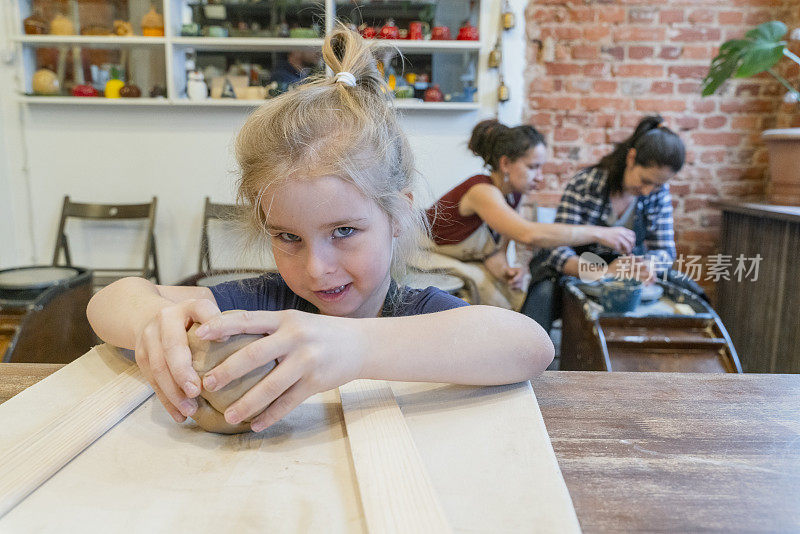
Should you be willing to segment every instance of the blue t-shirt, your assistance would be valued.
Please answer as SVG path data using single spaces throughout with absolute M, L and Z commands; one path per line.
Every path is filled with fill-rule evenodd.
M 253 278 L 227 282 L 214 286 L 210 288 L 220 310 L 276 311 L 294 309 L 311 313 L 318 313 L 318 309 L 312 304 L 293 293 L 280 275 L 272 273 Z M 437 312 L 469 305 L 466 302 L 435 287 L 429 287 L 423 290 L 406 288 L 398 288 L 393 281 L 388 294 L 400 293 L 396 299 L 387 298 L 381 316 L 390 317 L 411 316 Z

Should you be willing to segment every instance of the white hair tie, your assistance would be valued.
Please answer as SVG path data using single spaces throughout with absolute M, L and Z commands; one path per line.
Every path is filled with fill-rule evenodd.
M 356 87 L 356 80 L 355 76 L 351 73 L 346 71 L 342 71 L 335 75 L 335 81 L 342 83 L 351 87 Z

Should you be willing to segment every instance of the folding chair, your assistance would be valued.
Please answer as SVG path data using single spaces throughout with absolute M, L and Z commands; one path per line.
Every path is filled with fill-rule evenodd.
M 139 204 L 108 204 L 80 203 L 72 202 L 69 196 L 65 196 L 63 204 L 52 262 L 53 266 L 73 266 L 68 239 L 65 231 L 66 223 L 69 218 L 98 221 L 103 220 L 134 220 L 139 219 L 146 222 L 147 235 L 141 268 L 120 268 L 106 267 L 96 268 L 89 266 L 94 272 L 94 285 L 96 289 L 103 287 L 124 276 L 139 276 L 160 283 L 154 233 L 154 228 L 157 199 L 153 197 L 151 203 Z M 64 262 L 59 261 L 63 252 Z

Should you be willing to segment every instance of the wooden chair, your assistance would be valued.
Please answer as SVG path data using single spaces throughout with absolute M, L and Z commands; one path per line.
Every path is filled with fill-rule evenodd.
M 116 268 L 110 267 L 92 268 L 94 272 L 94 285 L 96 289 L 103 287 L 124 276 L 139 276 L 160 283 L 154 232 L 155 217 L 157 201 L 155 196 L 150 203 L 140 204 L 108 204 L 80 203 L 72 202 L 69 196 L 65 196 L 63 204 L 52 262 L 53 266 L 62 266 L 73 267 L 68 240 L 65 230 L 67 219 L 71 218 L 97 221 L 104 220 L 134 220 L 139 219 L 146 222 L 147 237 L 141 268 Z M 63 251 L 64 262 L 60 262 Z
M 212 267 L 210 245 L 209 227 L 211 221 L 233 221 L 240 217 L 242 208 L 234 204 L 212 203 L 209 197 L 205 197 L 198 264 L 198 272 L 180 281 L 177 285 L 186 286 L 209 286 L 226 281 L 246 278 L 259 275 L 270 271 L 266 269 L 245 268 L 241 269 L 221 269 Z

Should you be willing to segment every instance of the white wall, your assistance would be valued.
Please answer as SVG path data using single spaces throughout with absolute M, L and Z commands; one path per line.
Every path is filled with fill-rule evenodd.
M 24 105 L 9 104 L 15 94 L 7 84 L 0 86 L 3 112 L 1 125 L 7 123 L 21 110 L 23 127 L 11 128 L 13 140 L 6 137 L 0 165 L 0 207 L 3 225 L 0 229 L 0 267 L 50 262 L 63 195 L 68 194 L 77 202 L 146 202 L 155 194 L 159 200 L 156 235 L 163 282 L 171 282 L 196 271 L 203 198 L 207 195 L 220 203 L 234 200 L 234 164 L 230 148 L 236 132 L 249 111 L 241 108 L 139 107 L 107 107 L 32 104 Z M 466 144 L 471 129 L 477 121 L 495 113 L 495 75 L 485 71 L 486 54 L 481 53 L 481 111 L 459 112 L 406 111 L 403 122 L 418 159 L 418 167 L 429 180 L 431 200 L 481 168 L 481 161 L 467 152 Z M 501 120 L 512 125 L 520 120 L 523 94 L 522 65 L 524 58 L 524 0 L 512 1 L 517 14 L 518 27 L 507 35 L 505 50 L 506 76 L 513 100 L 501 107 Z M 103 249 L 121 244 L 88 234 L 74 243 L 74 262 L 89 261 L 111 265 Z M 501 1 L 488 1 L 482 19 L 482 39 L 494 45 Z M 13 219 L 8 226 L 6 213 Z M 135 264 L 139 257 L 128 259 Z

